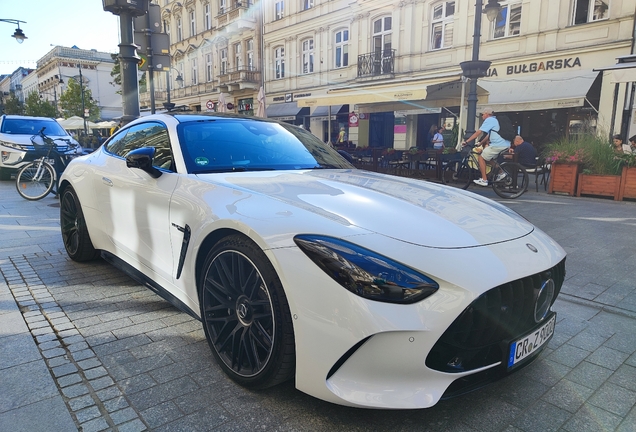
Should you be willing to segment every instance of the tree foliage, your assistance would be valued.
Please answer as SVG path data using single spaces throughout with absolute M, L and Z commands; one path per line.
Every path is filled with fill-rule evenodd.
M 121 88 L 122 83 L 121 74 L 121 64 L 119 59 L 119 55 L 111 53 L 111 57 L 115 62 L 110 74 L 113 78 L 113 83 L 120 86 L 120 90 L 117 91 L 118 94 L 122 94 Z M 141 92 L 146 91 L 146 73 L 143 73 L 139 80 L 139 88 Z
M 67 118 L 74 116 L 85 117 L 82 108 L 82 90 L 80 84 L 73 79 L 69 79 L 67 88 L 60 97 L 60 106 L 63 118 Z M 89 110 L 88 120 L 95 121 L 99 119 L 100 115 L 99 108 L 95 100 L 93 100 L 91 90 L 84 86 L 84 108 Z
M 25 101 L 25 114 L 30 116 L 51 117 L 56 117 L 56 109 L 53 103 L 48 101 L 41 98 L 37 92 L 30 92 Z
M 4 114 L 24 115 L 24 105 L 13 93 L 5 100 L 4 105 Z

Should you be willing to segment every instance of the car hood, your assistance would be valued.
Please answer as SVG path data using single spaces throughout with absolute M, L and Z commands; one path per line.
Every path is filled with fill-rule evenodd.
M 510 209 L 493 201 L 465 191 L 433 183 L 357 170 L 313 170 L 309 171 L 298 171 L 220 174 L 209 174 L 197 175 L 203 180 L 215 183 L 224 183 L 227 187 L 240 188 L 245 192 L 263 195 L 300 209 L 324 216 L 325 220 L 355 226 L 399 240 L 423 246 L 439 248 L 458 248 L 473 247 L 508 241 L 530 234 L 535 227 Z
M 0 141 L 4 141 L 22 146 L 27 146 L 32 147 L 33 145 L 30 139 L 33 135 L 7 134 L 0 134 Z M 71 141 L 69 142 L 77 143 L 75 139 L 68 135 L 56 136 L 58 135 L 46 135 L 53 139 L 65 139 Z M 58 147 L 64 145 L 60 142 L 57 142 Z

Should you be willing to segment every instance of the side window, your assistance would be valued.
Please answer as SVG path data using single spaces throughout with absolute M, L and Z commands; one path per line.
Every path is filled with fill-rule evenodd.
M 167 131 L 166 127 L 162 124 L 157 122 L 150 122 L 136 125 L 120 133 L 121 137 L 117 135 L 108 143 L 106 150 L 110 153 L 125 158 L 130 151 L 140 148 L 147 147 L 155 147 L 154 165 L 155 167 L 169 170 L 173 169 L 173 158 Z

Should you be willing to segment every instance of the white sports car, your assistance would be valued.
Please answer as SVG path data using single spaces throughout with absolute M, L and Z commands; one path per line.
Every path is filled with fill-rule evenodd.
M 379 408 L 424 408 L 436 404 L 440 399 L 467 392 L 521 368 L 536 358 L 553 334 L 556 317 L 551 308 L 565 277 L 565 252 L 557 243 L 510 209 L 482 197 L 442 185 L 358 170 L 308 131 L 283 123 L 235 115 L 156 114 L 130 122 L 93 153 L 73 160 L 61 178 L 61 231 L 68 256 L 79 262 L 102 257 L 121 268 L 185 312 L 202 321 L 209 345 L 221 368 L 236 382 L 251 388 L 266 388 L 294 377 L 297 389 L 324 400 L 348 406 Z

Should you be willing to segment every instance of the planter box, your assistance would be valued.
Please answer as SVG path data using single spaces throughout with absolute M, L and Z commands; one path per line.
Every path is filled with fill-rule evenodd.
M 595 175 L 579 174 L 578 179 L 577 192 L 577 196 L 585 195 L 608 196 L 612 197 L 614 200 L 618 200 L 622 177 L 617 175 Z
M 577 181 L 579 169 L 579 163 L 553 163 L 551 167 L 550 179 L 548 193 L 564 193 L 574 197 L 576 191 Z
M 631 198 L 636 199 L 636 167 L 623 167 L 623 172 L 622 170 L 620 189 L 618 199 L 622 200 L 625 198 Z

